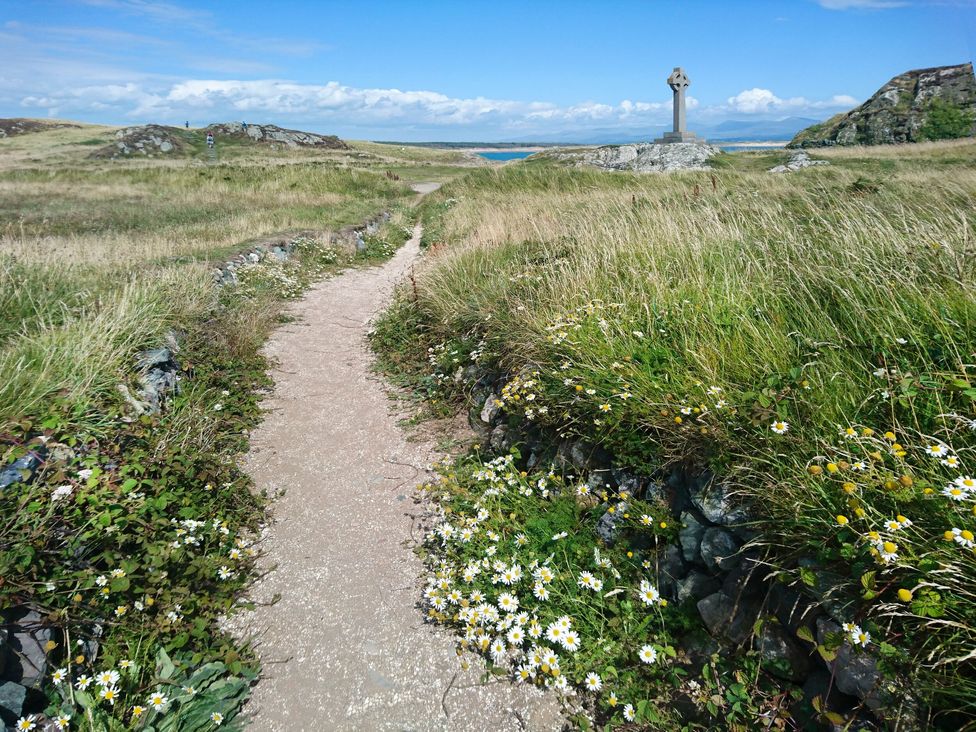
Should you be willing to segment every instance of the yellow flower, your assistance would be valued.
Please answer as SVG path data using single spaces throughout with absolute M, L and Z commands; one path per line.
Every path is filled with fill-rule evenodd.
M 944 539 L 948 541 L 952 541 L 954 539 L 954 535 L 952 531 L 945 531 L 944 534 Z
M 659 524 L 660 528 L 662 529 L 666 529 L 668 525 L 667 522 L 663 521 L 662 520 Z
M 913 598 L 913 593 L 907 589 L 903 588 L 898 590 L 897 594 L 899 599 L 904 602 L 910 602 Z
M 872 436 L 874 434 L 874 430 L 870 428 L 864 428 L 862 431 L 862 435 L 868 437 Z
M 818 475 L 822 473 L 822 468 L 817 465 L 812 465 L 808 467 L 808 472 L 812 475 Z
M 856 484 L 849 482 L 843 483 L 843 489 L 846 493 L 850 494 L 854 493 L 856 489 Z
M 899 482 L 905 487 L 911 487 L 913 484 L 913 478 L 908 475 L 903 475 L 899 478 Z
M 677 424 L 681 424 L 683 421 L 681 417 L 680 416 L 676 416 L 673 421 Z
M 865 510 L 863 508 L 859 507 L 855 509 L 855 515 L 859 518 L 863 518 L 866 514 Z
M 838 465 L 832 462 L 826 465 L 827 470 L 831 473 L 835 473 L 839 470 Z
M 849 521 L 847 517 L 843 515 L 837 515 L 836 518 L 837 523 L 842 526 L 846 525 Z
M 893 432 L 889 431 L 884 432 L 884 437 L 888 440 L 893 442 L 896 440 L 896 436 Z

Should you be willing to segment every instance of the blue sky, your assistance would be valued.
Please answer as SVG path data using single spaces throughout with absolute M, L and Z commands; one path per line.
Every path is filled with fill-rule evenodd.
M 649 129 L 670 120 L 670 92 L 664 81 L 674 65 L 682 65 L 691 77 L 689 123 L 706 125 L 729 119 L 823 118 L 863 101 L 890 77 L 907 69 L 970 62 L 976 47 L 976 0 L 646 0 L 642 2 L 425 1 L 421 2 L 151 2 L 147 0 L 0 0 L 0 116 L 47 116 L 113 124 L 157 123 L 201 125 L 230 119 L 272 123 L 363 139 L 440 140 L 506 140 L 580 131 Z

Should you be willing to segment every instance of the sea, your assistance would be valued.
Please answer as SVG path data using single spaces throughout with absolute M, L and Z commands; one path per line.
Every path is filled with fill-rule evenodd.
M 517 159 L 522 159 L 530 155 L 534 154 L 534 151 L 492 151 L 490 152 L 479 152 L 478 155 L 484 158 L 495 161 L 507 161 Z

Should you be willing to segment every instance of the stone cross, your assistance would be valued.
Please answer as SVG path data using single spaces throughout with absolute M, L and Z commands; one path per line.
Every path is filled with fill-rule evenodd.
M 686 110 L 685 91 L 691 83 L 683 69 L 679 67 L 675 67 L 667 82 L 673 92 L 673 133 L 681 133 L 686 132 Z
M 685 92 L 690 84 L 690 80 L 682 68 L 676 67 L 666 81 L 673 92 L 673 130 L 667 133 L 661 138 L 654 140 L 655 144 L 665 144 L 686 142 L 695 143 L 704 143 L 703 139 L 697 137 L 695 133 L 686 131 L 686 105 Z

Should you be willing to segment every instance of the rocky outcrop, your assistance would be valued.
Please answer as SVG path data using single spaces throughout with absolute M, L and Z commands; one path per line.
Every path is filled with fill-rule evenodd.
M 772 173 L 780 173 L 791 172 L 805 168 L 810 167 L 829 165 L 829 161 L 811 159 L 807 153 L 803 150 L 799 150 L 793 154 L 785 164 L 778 165 L 768 170 Z
M 971 62 L 965 64 L 909 71 L 893 78 L 864 103 L 853 110 L 801 131 L 790 142 L 789 147 L 817 147 L 839 145 L 868 145 L 901 143 L 976 135 L 976 80 Z
M 222 139 L 229 138 L 267 144 L 281 144 L 291 148 L 304 147 L 312 147 L 332 149 L 349 149 L 347 144 L 334 135 L 325 135 L 288 129 L 272 125 L 247 124 L 246 128 L 239 122 L 213 124 L 207 127 L 206 132 L 212 132 L 218 142 Z
M 566 162 L 579 167 L 595 167 L 607 170 L 617 170 L 639 172 L 664 172 L 680 170 L 709 170 L 708 160 L 721 152 L 719 148 L 708 144 L 689 143 L 656 144 L 640 143 L 624 145 L 611 145 L 587 149 L 559 150 L 549 153 L 554 159 Z
M 80 128 L 81 125 L 72 123 L 24 118 L 8 118 L 6 119 L 0 119 L 0 139 L 8 137 L 12 137 L 20 135 L 47 131 L 56 129 L 75 128 Z
M 120 129 L 115 134 L 116 141 L 93 152 L 91 158 L 113 158 L 139 156 L 152 157 L 156 155 L 173 155 L 188 149 L 190 132 L 178 128 L 151 124 Z

